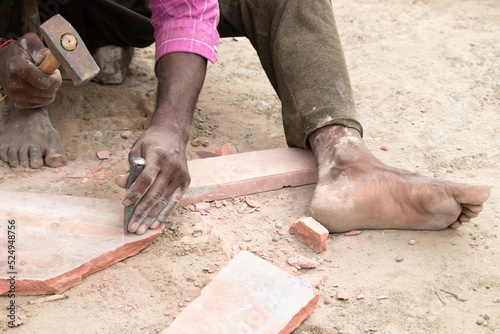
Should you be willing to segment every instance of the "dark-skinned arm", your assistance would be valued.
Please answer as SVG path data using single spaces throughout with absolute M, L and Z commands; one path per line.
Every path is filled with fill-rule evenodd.
M 132 157 L 143 157 L 146 161 L 146 167 L 125 194 L 123 204 L 127 206 L 137 203 L 129 225 L 128 230 L 140 234 L 145 233 L 148 228 L 157 228 L 165 221 L 178 204 L 189 186 L 190 178 L 187 165 L 186 146 L 189 139 L 190 129 L 194 109 L 206 75 L 207 60 L 197 54 L 177 52 L 164 55 L 157 63 L 158 89 L 157 106 L 150 126 L 134 144 L 129 154 L 129 162 Z

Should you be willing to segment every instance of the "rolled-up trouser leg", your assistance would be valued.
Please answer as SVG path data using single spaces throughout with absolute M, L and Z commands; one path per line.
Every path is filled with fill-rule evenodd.
M 340 125 L 355 128 L 362 132 L 361 124 L 356 120 L 355 106 L 347 68 L 330 1 L 326 0 L 305 1 L 301 0 L 219 0 L 221 15 L 221 22 L 218 29 L 221 37 L 244 36 L 248 38 L 256 50 L 265 71 L 277 93 L 282 103 L 283 122 L 288 145 L 307 148 L 309 135 L 316 130 L 327 125 Z

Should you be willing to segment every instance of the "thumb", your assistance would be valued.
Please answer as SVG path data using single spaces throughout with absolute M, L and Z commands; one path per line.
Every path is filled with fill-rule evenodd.
M 120 175 L 115 177 L 115 182 L 118 186 L 122 188 L 126 188 L 126 186 L 128 178 L 128 174 L 126 175 Z
M 41 63 L 50 52 L 48 48 L 45 46 L 37 35 L 33 33 L 28 33 L 24 35 L 17 41 L 19 46 L 23 49 L 29 54 L 33 61 L 37 66 Z

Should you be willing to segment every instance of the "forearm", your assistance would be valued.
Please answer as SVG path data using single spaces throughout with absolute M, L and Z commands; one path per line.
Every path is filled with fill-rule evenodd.
M 189 139 L 190 127 L 194 109 L 204 81 L 206 73 L 207 63 L 206 59 L 196 54 L 180 52 L 175 52 L 167 54 L 158 60 L 157 66 L 158 86 L 158 93 L 156 110 L 151 123 L 151 127 L 161 127 L 173 132 L 179 134 L 186 143 Z

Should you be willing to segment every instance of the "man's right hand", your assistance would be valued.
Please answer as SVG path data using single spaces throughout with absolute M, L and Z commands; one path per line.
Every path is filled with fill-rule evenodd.
M 43 61 L 50 51 L 45 47 L 37 35 L 33 33 L 28 33 L 16 41 L 8 44 L 0 49 L 0 86 L 11 100 L 17 109 L 32 109 L 42 107 L 51 103 L 55 98 L 56 91 L 60 87 L 62 80 L 60 73 L 57 69 L 53 75 L 47 75 L 40 71 L 37 66 Z

